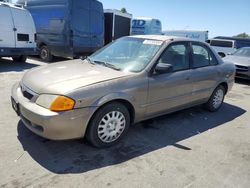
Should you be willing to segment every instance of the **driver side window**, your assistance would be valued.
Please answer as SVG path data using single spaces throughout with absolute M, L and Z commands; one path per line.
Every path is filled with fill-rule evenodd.
M 173 44 L 168 47 L 167 48 L 163 53 L 158 61 L 158 63 L 168 64 L 172 65 L 173 69 L 173 71 L 176 71 L 185 70 L 189 68 L 189 54 L 187 45 L 185 44 L 177 43 L 179 44 Z

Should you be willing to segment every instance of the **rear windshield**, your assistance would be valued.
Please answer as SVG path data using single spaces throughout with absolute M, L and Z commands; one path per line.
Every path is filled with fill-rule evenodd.
M 211 46 L 226 47 L 232 48 L 233 46 L 233 42 L 231 41 L 227 41 L 215 40 L 211 40 L 210 43 Z

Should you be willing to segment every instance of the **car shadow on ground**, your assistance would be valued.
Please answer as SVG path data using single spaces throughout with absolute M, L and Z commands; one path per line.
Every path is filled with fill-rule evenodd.
M 9 59 L 0 59 L 0 73 L 5 72 L 13 72 L 11 71 L 17 72 L 21 72 L 25 70 L 30 69 L 34 67 L 39 66 L 39 65 L 31 63 L 23 62 L 15 62 Z
M 179 142 L 207 131 L 222 125 L 240 116 L 246 112 L 244 109 L 225 103 L 218 113 L 211 113 L 206 111 L 201 107 L 192 108 L 175 113 L 163 116 L 132 126 L 126 137 L 117 145 L 110 148 L 102 149 L 95 148 L 89 145 L 83 140 L 61 141 L 50 141 L 37 136 L 28 130 L 20 121 L 18 125 L 18 138 L 22 145 L 24 150 L 38 163 L 43 167 L 52 172 L 58 174 L 77 173 L 81 173 L 109 166 L 120 164 L 129 160 L 157 150 L 162 149 L 168 146 L 173 146 L 186 152 L 192 152 L 192 146 L 185 146 L 178 143 Z

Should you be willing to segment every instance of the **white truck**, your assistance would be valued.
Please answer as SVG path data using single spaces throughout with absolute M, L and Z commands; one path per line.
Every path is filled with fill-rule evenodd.
M 167 31 L 163 31 L 163 34 L 168 36 L 172 36 L 183 37 L 189 38 L 200 41 L 205 42 L 208 40 L 208 31 L 204 31 L 190 30 L 165 30 Z
M 157 35 L 162 35 L 162 24 L 160 20 L 159 19 L 149 18 L 141 17 L 137 17 L 132 20 L 131 29 L 131 35 L 148 35 L 152 34 Z
M 12 57 L 13 60 L 19 62 L 26 62 L 26 55 L 36 55 L 36 44 L 35 39 L 36 31 L 34 23 L 30 13 L 25 9 L 14 5 L 9 3 L 0 2 L 0 57 Z

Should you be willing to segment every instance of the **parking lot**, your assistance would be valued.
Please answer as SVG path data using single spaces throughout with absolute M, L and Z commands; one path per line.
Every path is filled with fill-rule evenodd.
M 6 59 L 0 59 L 0 96 L 1 100 L 0 109 L 0 187 L 129 187 L 249 187 L 250 182 L 250 83 L 239 79 L 227 96 L 223 107 L 216 113 L 207 112 L 200 106 L 157 118 L 132 126 L 126 138 L 116 146 L 106 149 L 95 149 L 83 140 L 76 140 L 56 142 L 44 139 L 32 133 L 26 128 L 12 109 L 10 102 L 10 93 L 12 85 L 21 79 L 22 75 L 29 69 L 46 64 L 30 58 L 26 63 L 16 63 Z

